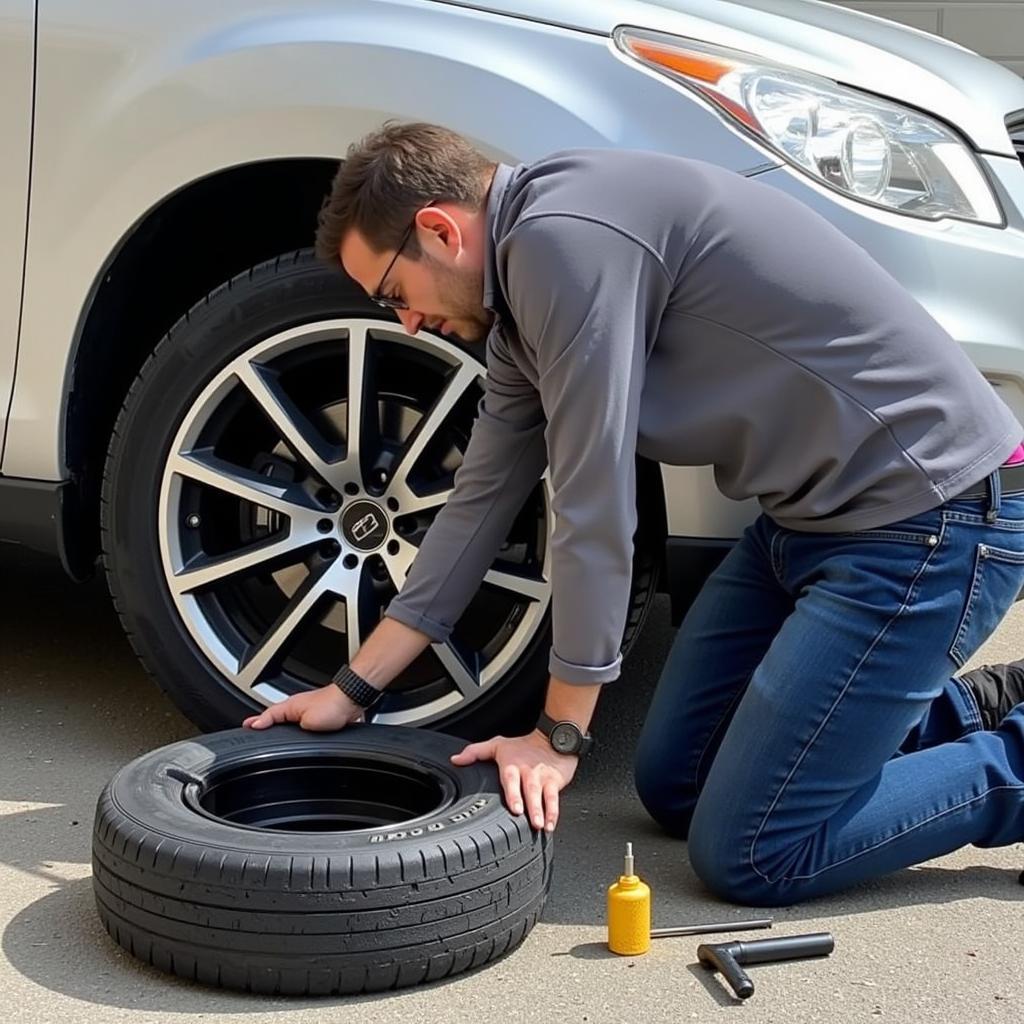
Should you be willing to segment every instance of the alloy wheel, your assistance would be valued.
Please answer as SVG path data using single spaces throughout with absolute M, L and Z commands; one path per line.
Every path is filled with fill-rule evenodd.
M 267 705 L 323 683 L 355 653 L 405 579 L 425 532 L 451 493 L 482 391 L 484 367 L 467 349 L 428 333 L 409 337 L 390 321 L 346 318 L 302 324 L 264 338 L 225 365 L 192 402 L 165 458 L 158 509 L 160 555 L 169 593 L 188 634 L 219 673 L 247 696 Z M 372 717 L 386 724 L 424 725 L 449 716 L 485 695 L 517 663 L 542 628 L 550 601 L 551 492 L 545 476 L 526 503 L 482 585 L 447 641 L 432 644 L 389 688 Z

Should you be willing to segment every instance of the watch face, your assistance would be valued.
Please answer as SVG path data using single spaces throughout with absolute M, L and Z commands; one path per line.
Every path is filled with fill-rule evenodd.
M 561 723 L 553 728 L 550 734 L 550 742 L 553 748 L 558 752 L 567 754 L 576 753 L 581 745 L 581 735 L 578 729 L 571 724 Z

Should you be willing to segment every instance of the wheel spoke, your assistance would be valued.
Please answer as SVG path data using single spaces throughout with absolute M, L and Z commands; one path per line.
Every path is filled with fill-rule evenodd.
M 397 538 L 399 545 L 399 550 L 395 555 L 384 549 L 380 554 L 387 568 L 394 586 L 400 591 L 405 581 L 418 549 L 407 541 Z
M 339 577 L 339 587 L 336 592 L 342 597 L 345 607 L 346 636 L 347 652 L 346 662 L 351 662 L 363 641 L 366 601 L 372 600 L 368 586 L 367 565 L 365 561 L 353 569 L 344 569 Z
M 453 493 L 454 487 L 426 495 L 419 495 L 413 492 L 404 481 L 388 493 L 399 501 L 399 514 L 402 515 L 433 510 L 442 507 Z
M 185 594 L 240 574 L 252 572 L 270 562 L 290 553 L 297 553 L 314 538 L 309 537 L 301 538 L 290 533 L 286 537 L 246 548 L 240 552 L 217 558 L 202 558 L 191 561 L 187 566 L 171 577 L 170 584 L 176 594 Z
M 256 645 L 251 645 L 240 660 L 237 673 L 237 683 L 248 691 L 257 683 L 269 664 L 281 653 L 316 603 L 330 590 L 331 567 L 326 567 L 318 573 L 310 573 L 265 635 Z
M 207 485 L 241 499 L 277 512 L 288 517 L 294 517 L 298 514 L 314 512 L 304 494 L 291 486 L 277 483 L 270 479 L 245 468 L 231 464 L 213 455 L 210 449 L 173 455 L 169 461 L 169 469 L 173 472 L 199 483 Z
M 347 414 L 345 450 L 345 465 L 351 478 L 360 479 L 362 455 L 369 449 L 376 450 L 380 443 L 374 421 L 368 423 L 367 418 L 369 414 L 377 415 L 376 395 L 373 380 L 374 371 L 373 354 L 366 328 L 353 328 L 348 334 L 348 396 L 346 400 Z
M 354 455 L 357 459 L 362 432 L 362 401 L 366 384 L 367 352 L 367 331 L 348 331 L 348 419 L 346 459 L 350 461 Z
M 360 620 L 360 606 L 358 594 L 350 591 L 344 598 L 346 611 L 346 637 L 348 649 L 347 663 L 351 662 L 362 643 L 362 632 Z
M 275 372 L 259 364 L 245 361 L 236 370 L 236 375 L 274 425 L 289 448 L 326 484 L 339 489 L 343 482 L 339 472 L 340 466 L 332 461 L 332 448 L 325 442 L 311 422 L 284 391 Z
M 445 641 L 432 644 L 432 648 L 460 692 L 467 698 L 472 698 L 478 694 L 480 687 L 479 674 L 473 671 L 466 663 L 450 641 Z
M 410 473 L 429 442 L 433 439 L 458 402 L 470 386 L 481 377 L 481 370 L 467 363 L 461 365 L 455 375 L 449 380 L 429 411 L 425 414 L 416 428 L 393 473 L 393 478 L 406 485 Z
M 531 601 L 538 601 L 543 599 L 547 596 L 550 585 L 546 580 L 523 576 L 506 571 L 491 569 L 484 575 L 484 582 L 504 590 L 512 592 Z

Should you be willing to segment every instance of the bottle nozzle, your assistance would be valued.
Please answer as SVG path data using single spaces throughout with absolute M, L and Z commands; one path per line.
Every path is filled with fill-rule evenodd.
M 624 864 L 624 874 L 631 877 L 634 873 L 634 860 L 632 848 L 632 843 L 627 842 Z

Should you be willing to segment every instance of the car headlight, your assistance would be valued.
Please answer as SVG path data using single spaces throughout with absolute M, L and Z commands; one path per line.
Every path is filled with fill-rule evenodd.
M 694 90 L 794 166 L 849 197 L 912 216 L 932 220 L 949 217 L 1002 226 L 1004 222 L 1000 206 L 983 171 L 970 148 L 957 134 L 935 119 L 891 101 L 879 99 L 812 74 L 787 68 L 749 54 L 643 30 L 621 27 L 614 32 L 615 43 L 626 55 Z

